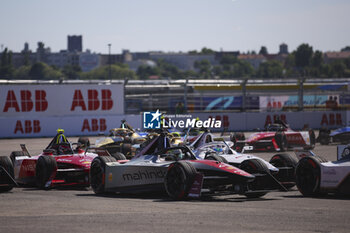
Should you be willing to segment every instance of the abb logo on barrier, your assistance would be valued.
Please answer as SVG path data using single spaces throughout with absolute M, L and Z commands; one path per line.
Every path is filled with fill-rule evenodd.
M 89 132 L 95 132 L 99 131 L 102 132 L 106 130 L 107 128 L 106 123 L 106 119 L 102 118 L 98 119 L 91 119 L 91 121 L 90 123 L 88 119 L 84 119 L 83 124 L 81 131 L 82 132 L 86 131 Z
M 321 126 L 328 125 L 326 126 L 331 125 L 342 125 L 342 115 L 339 113 L 333 114 L 335 113 L 332 113 L 328 114 L 324 114 L 322 115 Z
M 20 96 L 21 110 L 14 91 L 15 90 L 9 90 L 7 94 L 5 105 L 3 111 L 4 112 L 8 112 L 9 108 L 14 108 L 16 112 L 29 112 L 33 110 L 34 104 L 35 102 L 35 111 L 38 112 L 42 112 L 47 110 L 48 104 L 47 100 L 46 99 L 46 92 L 43 90 L 36 90 L 34 93 L 34 101 L 33 103 L 32 96 L 32 92 L 28 90 L 21 90 L 20 92 Z
M 101 110 L 110 110 L 113 106 L 113 101 L 111 98 L 112 94 L 111 90 L 107 89 L 102 89 L 101 92 L 101 100 L 100 102 L 98 90 L 90 89 L 88 91 L 88 106 L 87 108 L 82 94 L 80 90 L 75 90 L 71 108 L 70 110 L 73 111 L 77 108 L 80 107 L 82 111 L 86 111 L 87 110 L 91 111 L 98 110 L 101 105 Z
M 16 96 L 15 91 L 10 89 L 7 93 L 6 101 L 2 112 L 7 112 L 11 109 L 13 109 L 17 112 L 29 112 L 33 111 L 38 112 L 43 112 L 47 110 L 49 105 L 47 98 L 47 94 L 45 90 L 37 90 L 33 91 L 27 90 L 20 90 L 20 96 Z M 76 109 L 80 109 L 83 111 L 95 111 L 99 109 L 106 111 L 111 110 L 113 106 L 112 94 L 111 90 L 107 89 L 102 89 L 100 95 L 99 94 L 98 90 L 92 89 L 87 90 L 87 102 L 83 97 L 81 90 L 77 89 L 79 90 L 75 90 L 71 104 L 70 111 L 75 111 Z M 64 100 L 65 96 L 58 96 L 56 101 L 62 101 L 61 98 Z M 54 102 L 50 104 L 55 105 Z
M 20 133 L 23 134 L 38 133 L 42 132 L 41 131 L 40 121 L 38 120 L 32 120 L 34 121 L 28 120 L 24 120 L 23 122 L 19 120 L 17 120 L 14 132 L 14 134 Z
M 267 105 L 267 108 L 271 109 L 272 108 L 277 108 L 279 109 L 283 107 L 281 106 L 283 106 L 281 101 L 269 101 Z

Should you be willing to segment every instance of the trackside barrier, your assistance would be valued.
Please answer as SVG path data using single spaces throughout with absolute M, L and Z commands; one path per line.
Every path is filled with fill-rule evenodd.
M 143 128 L 142 114 L 136 115 L 97 115 L 56 117 L 34 116 L 23 114 L 23 116 L 17 117 L 0 117 L 0 138 L 40 137 L 51 136 L 56 135 L 56 128 L 64 128 L 67 136 L 82 135 L 96 135 L 100 133 L 107 133 L 109 129 L 120 126 L 121 120 L 125 119 L 135 128 Z M 191 113 L 192 118 L 198 118 L 204 121 L 210 118 L 214 118 L 222 122 L 221 128 L 217 129 L 210 129 L 214 132 L 222 132 L 223 130 L 232 131 L 253 131 L 259 129 L 263 129 L 267 124 L 272 123 L 278 117 L 290 125 L 292 129 L 301 129 L 307 125 L 311 128 L 318 129 L 322 127 L 326 127 L 332 129 L 338 128 L 350 123 L 350 111 L 319 111 L 317 112 L 276 112 L 270 113 L 266 112 L 248 113 Z

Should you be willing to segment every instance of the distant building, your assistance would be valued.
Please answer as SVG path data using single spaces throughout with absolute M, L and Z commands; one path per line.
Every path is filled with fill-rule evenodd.
M 154 61 L 160 60 L 162 59 L 168 63 L 173 65 L 180 69 L 181 70 L 186 71 L 191 70 L 195 70 L 195 69 L 194 65 L 196 61 L 207 60 L 213 65 L 215 65 L 218 63 L 216 59 L 214 54 L 212 55 L 203 55 L 199 54 L 197 55 L 193 55 L 186 53 L 150 53 L 150 59 Z
M 137 72 L 138 69 L 141 65 L 144 66 L 156 67 L 157 66 L 156 62 L 155 62 L 151 60 L 139 60 L 135 61 L 126 61 L 125 64 L 127 64 L 129 67 L 129 69 L 135 72 Z
M 327 65 L 328 64 L 336 60 L 345 59 L 350 58 L 350 51 L 345 51 L 341 52 L 328 52 L 324 53 L 324 61 Z
M 79 66 L 80 66 L 82 71 L 84 72 L 88 72 L 94 69 L 99 67 L 100 65 L 100 55 L 91 53 L 88 50 L 87 52 L 79 54 Z
M 71 52 L 82 52 L 82 37 L 81 35 L 79 36 L 75 36 L 77 35 L 69 36 L 68 34 L 68 51 Z
M 289 54 L 288 49 L 288 45 L 284 43 L 282 43 L 281 45 L 280 43 L 279 50 L 279 54 Z
M 221 57 L 228 56 L 233 56 L 237 57 L 241 54 L 240 53 L 239 51 L 221 51 L 219 52 L 215 52 L 215 59 L 220 61 L 223 58 Z
M 266 61 L 267 60 L 264 55 L 258 54 L 240 54 L 238 57 L 238 59 L 244 60 L 251 64 L 252 65 L 254 69 L 258 69 L 261 63 Z
M 38 47 L 36 51 L 36 62 L 41 62 L 48 63 L 48 59 L 47 58 L 48 56 L 51 52 L 50 48 L 46 47 L 48 48 L 43 47 L 45 46 L 43 42 L 38 42 Z

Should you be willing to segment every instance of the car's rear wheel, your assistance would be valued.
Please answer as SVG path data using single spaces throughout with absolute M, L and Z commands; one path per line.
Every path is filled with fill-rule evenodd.
M 186 199 L 190 190 L 192 184 L 196 175 L 196 170 L 193 166 L 193 165 L 185 161 L 179 161 L 170 165 L 166 174 L 164 183 L 166 191 L 171 198 L 175 200 L 179 200 Z
M 116 158 L 109 156 L 99 156 L 94 158 L 91 164 L 90 171 L 90 183 L 93 190 L 96 194 L 100 194 L 105 193 L 105 173 L 106 163 L 109 162 L 116 162 Z
M 114 152 L 116 153 L 112 153 L 111 156 L 117 160 L 126 160 L 126 158 L 124 154 L 120 152 Z
M 15 165 L 16 157 L 20 157 L 25 155 L 24 154 L 23 151 L 13 151 L 12 153 L 11 151 L 10 158 L 11 160 L 13 165 Z
M 298 162 L 296 158 L 288 154 L 276 154 L 270 159 L 269 163 L 276 167 L 280 169 L 279 173 L 277 173 L 276 177 L 278 181 L 286 183 L 284 185 L 287 189 L 289 189 L 296 185 L 295 184 L 295 168 Z
M 275 140 L 277 144 L 277 145 L 282 152 L 286 151 L 288 147 L 288 144 L 285 134 L 281 132 L 277 132 L 275 135 Z
M 78 143 L 82 144 L 81 145 L 81 147 L 86 147 L 84 148 L 89 147 L 90 147 L 90 142 L 88 137 L 79 137 L 78 139 Z
M 227 162 L 226 158 L 223 157 L 218 155 L 213 154 L 209 154 L 209 155 L 205 157 L 205 159 L 210 160 L 214 160 L 219 162 L 228 163 L 228 160 Z
M 50 156 L 46 155 L 48 156 L 40 156 L 37 161 L 36 166 L 36 171 L 35 176 L 36 180 L 36 184 L 39 189 L 48 189 L 50 186 L 49 181 L 54 177 L 52 177 L 54 173 L 57 169 L 57 163 L 54 157 Z
M 0 171 L 0 192 L 5 192 L 9 191 L 13 188 L 13 184 L 9 176 L 10 175 L 13 180 L 14 176 L 14 171 L 13 164 L 11 160 L 8 156 L 0 156 L 0 165 L 2 168 Z
M 328 145 L 330 142 L 331 137 L 330 136 L 329 132 L 325 130 L 320 131 L 322 130 L 320 130 L 318 138 L 318 142 L 319 141 L 321 145 Z
M 298 188 L 299 191 L 305 196 L 316 196 L 320 194 L 320 184 L 321 172 L 319 159 L 315 157 L 303 157 L 298 163 L 296 167 L 296 184 Z
M 269 170 L 265 163 L 261 161 L 258 159 L 247 159 L 249 160 L 244 160 L 240 165 L 240 169 L 241 169 L 253 175 L 256 174 L 265 174 L 269 173 Z M 260 189 L 261 184 L 258 182 L 261 182 L 257 179 L 256 179 L 251 183 L 251 187 L 252 187 L 254 192 L 250 193 L 249 192 L 245 194 L 243 194 L 249 198 L 256 198 L 264 196 L 267 192 L 255 192 L 254 190 L 259 189 Z
M 124 155 L 128 156 L 129 160 L 132 156 L 131 154 L 132 150 L 132 144 L 128 143 L 123 143 L 121 146 L 121 151 Z

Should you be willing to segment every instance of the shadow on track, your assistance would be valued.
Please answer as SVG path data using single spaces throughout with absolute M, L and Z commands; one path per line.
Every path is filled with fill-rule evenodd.
M 198 199 L 189 198 L 185 200 L 174 200 L 169 198 L 166 193 L 148 193 L 136 194 L 116 193 L 96 194 L 92 193 L 89 193 L 85 194 L 76 194 L 76 196 L 90 197 L 94 196 L 96 197 L 107 198 L 130 199 L 137 199 L 152 200 L 152 198 L 154 202 L 184 202 L 182 201 L 189 202 L 242 202 L 259 201 L 263 201 L 282 200 L 279 198 L 263 198 L 265 197 L 257 198 L 247 198 L 242 196 L 234 195 L 227 195 L 227 198 L 223 198 L 222 199 L 223 195 L 219 196 L 221 195 L 209 196 L 205 195 Z

